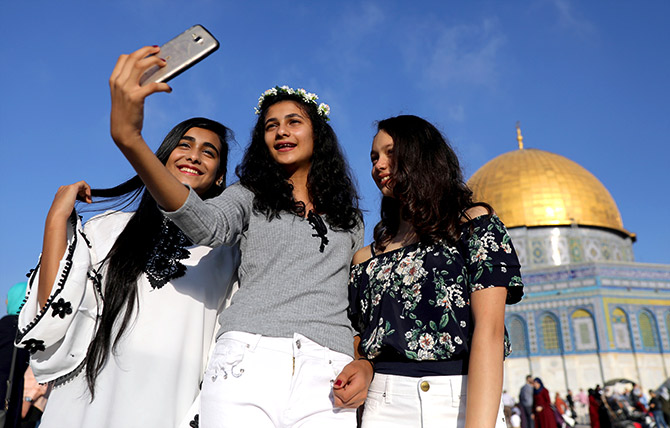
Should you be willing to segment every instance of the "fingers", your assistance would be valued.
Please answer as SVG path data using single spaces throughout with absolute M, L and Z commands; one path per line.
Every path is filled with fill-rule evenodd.
M 52 220 L 56 221 L 60 219 L 63 220 L 68 218 L 74 208 L 75 201 L 78 199 L 88 203 L 91 203 L 91 195 L 90 186 L 84 181 L 80 181 L 70 185 L 60 186 L 55 196 L 47 217 Z
M 342 389 L 350 382 L 350 378 L 353 373 L 352 367 L 348 363 L 343 369 L 337 376 L 333 385 L 333 389 L 336 390 Z
M 159 52 L 160 48 L 156 46 L 145 46 L 130 54 L 120 56 L 110 78 L 110 86 L 125 82 L 135 75 L 137 82 L 139 82 L 139 78 L 145 70 L 154 65 L 160 65 L 164 62 L 157 56 L 155 54 Z M 142 71 L 138 71 L 137 68 L 143 66 L 147 67 Z M 143 59 L 152 59 L 149 61 L 137 64 Z M 147 56 L 152 55 L 151 58 Z
M 360 360 L 355 360 L 348 364 L 336 378 L 333 387 L 334 404 L 338 407 L 352 408 L 356 408 L 363 404 L 367 396 L 367 391 L 372 379 L 372 369 L 369 362 Z
M 146 90 L 146 94 L 145 96 L 158 92 L 162 92 L 171 93 L 172 89 L 168 84 L 163 82 L 159 83 L 155 82 L 145 84 L 145 85 L 141 87 Z
M 89 185 L 85 181 L 81 181 L 74 184 L 77 188 L 77 200 L 88 203 L 92 203 L 91 194 L 91 189 Z
M 144 115 L 144 101 L 146 97 L 156 92 L 171 92 L 171 88 L 165 83 L 150 83 L 144 86 L 140 86 L 140 78 L 148 69 L 155 66 L 161 67 L 166 64 L 159 56 L 160 48 L 156 46 L 145 46 L 128 55 L 121 55 L 118 59 L 109 81 L 112 104 L 110 119 L 110 129 L 112 137 L 117 145 L 124 147 L 136 141 L 142 130 Z
M 128 58 L 128 55 L 124 54 L 119 57 L 110 77 L 110 86 L 114 83 L 121 73 L 126 62 Z
M 124 88 L 128 90 L 129 88 L 138 90 L 136 95 L 142 99 L 154 92 L 170 92 L 171 90 L 167 84 L 148 84 L 143 87 L 139 87 L 139 82 L 142 75 L 149 69 L 154 66 L 161 67 L 165 66 L 165 60 L 159 57 L 160 48 L 156 46 L 145 46 L 130 54 L 124 54 L 119 57 L 110 77 L 109 85 L 112 91 Z
M 364 403 L 367 396 L 367 387 L 364 389 L 358 389 L 348 386 L 344 388 L 337 390 L 333 390 L 334 406 L 342 408 L 355 408 L 359 407 Z

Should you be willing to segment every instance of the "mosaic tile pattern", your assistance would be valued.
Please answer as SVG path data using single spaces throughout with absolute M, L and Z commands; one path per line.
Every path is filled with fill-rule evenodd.
M 519 227 L 508 229 L 522 266 L 528 268 L 564 265 L 588 262 L 630 262 L 634 261 L 632 245 L 632 239 L 611 231 L 590 227 L 566 226 L 558 226 L 554 227 L 535 227 L 531 228 Z

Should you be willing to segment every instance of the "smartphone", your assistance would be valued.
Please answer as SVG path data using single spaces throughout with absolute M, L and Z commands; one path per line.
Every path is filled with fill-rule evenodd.
M 166 60 L 166 65 L 162 67 L 154 66 L 147 70 L 140 78 L 140 85 L 144 85 L 151 82 L 166 82 L 180 74 L 211 54 L 218 49 L 219 43 L 213 35 L 201 25 L 194 25 L 162 46 L 159 53 L 160 57 Z

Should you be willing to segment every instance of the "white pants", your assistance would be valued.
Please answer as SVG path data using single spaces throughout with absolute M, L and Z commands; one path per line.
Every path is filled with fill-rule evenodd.
M 333 407 L 332 383 L 342 369 L 352 358 L 324 347 L 299 334 L 294 334 L 294 338 L 276 338 L 240 332 L 227 332 L 218 339 L 203 380 L 200 428 L 248 427 L 259 428 L 299 427 L 332 428 L 347 427 L 354 428 L 356 424 L 355 409 L 342 409 Z
M 465 425 L 467 376 L 440 376 L 410 377 L 380 374 L 376 373 L 369 389 L 363 414 L 362 428 L 387 428 L 391 427 L 436 428 L 463 428 Z M 500 402 L 495 428 L 506 428 L 502 403 Z

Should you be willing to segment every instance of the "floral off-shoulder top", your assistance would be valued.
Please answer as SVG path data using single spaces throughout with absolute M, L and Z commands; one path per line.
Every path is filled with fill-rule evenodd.
M 349 316 L 355 328 L 361 335 L 361 349 L 367 358 L 372 359 L 395 352 L 400 360 L 413 361 L 445 361 L 455 359 L 464 360 L 469 354 L 469 346 L 473 330 L 473 319 L 470 309 L 470 297 L 473 292 L 490 287 L 500 286 L 508 289 L 506 304 L 518 303 L 524 294 L 519 262 L 506 228 L 496 215 L 483 215 L 463 224 L 461 237 L 454 247 L 442 242 L 433 244 L 417 243 L 374 256 L 365 262 L 352 267 L 349 285 Z M 505 357 L 511 353 L 511 344 L 505 331 Z

